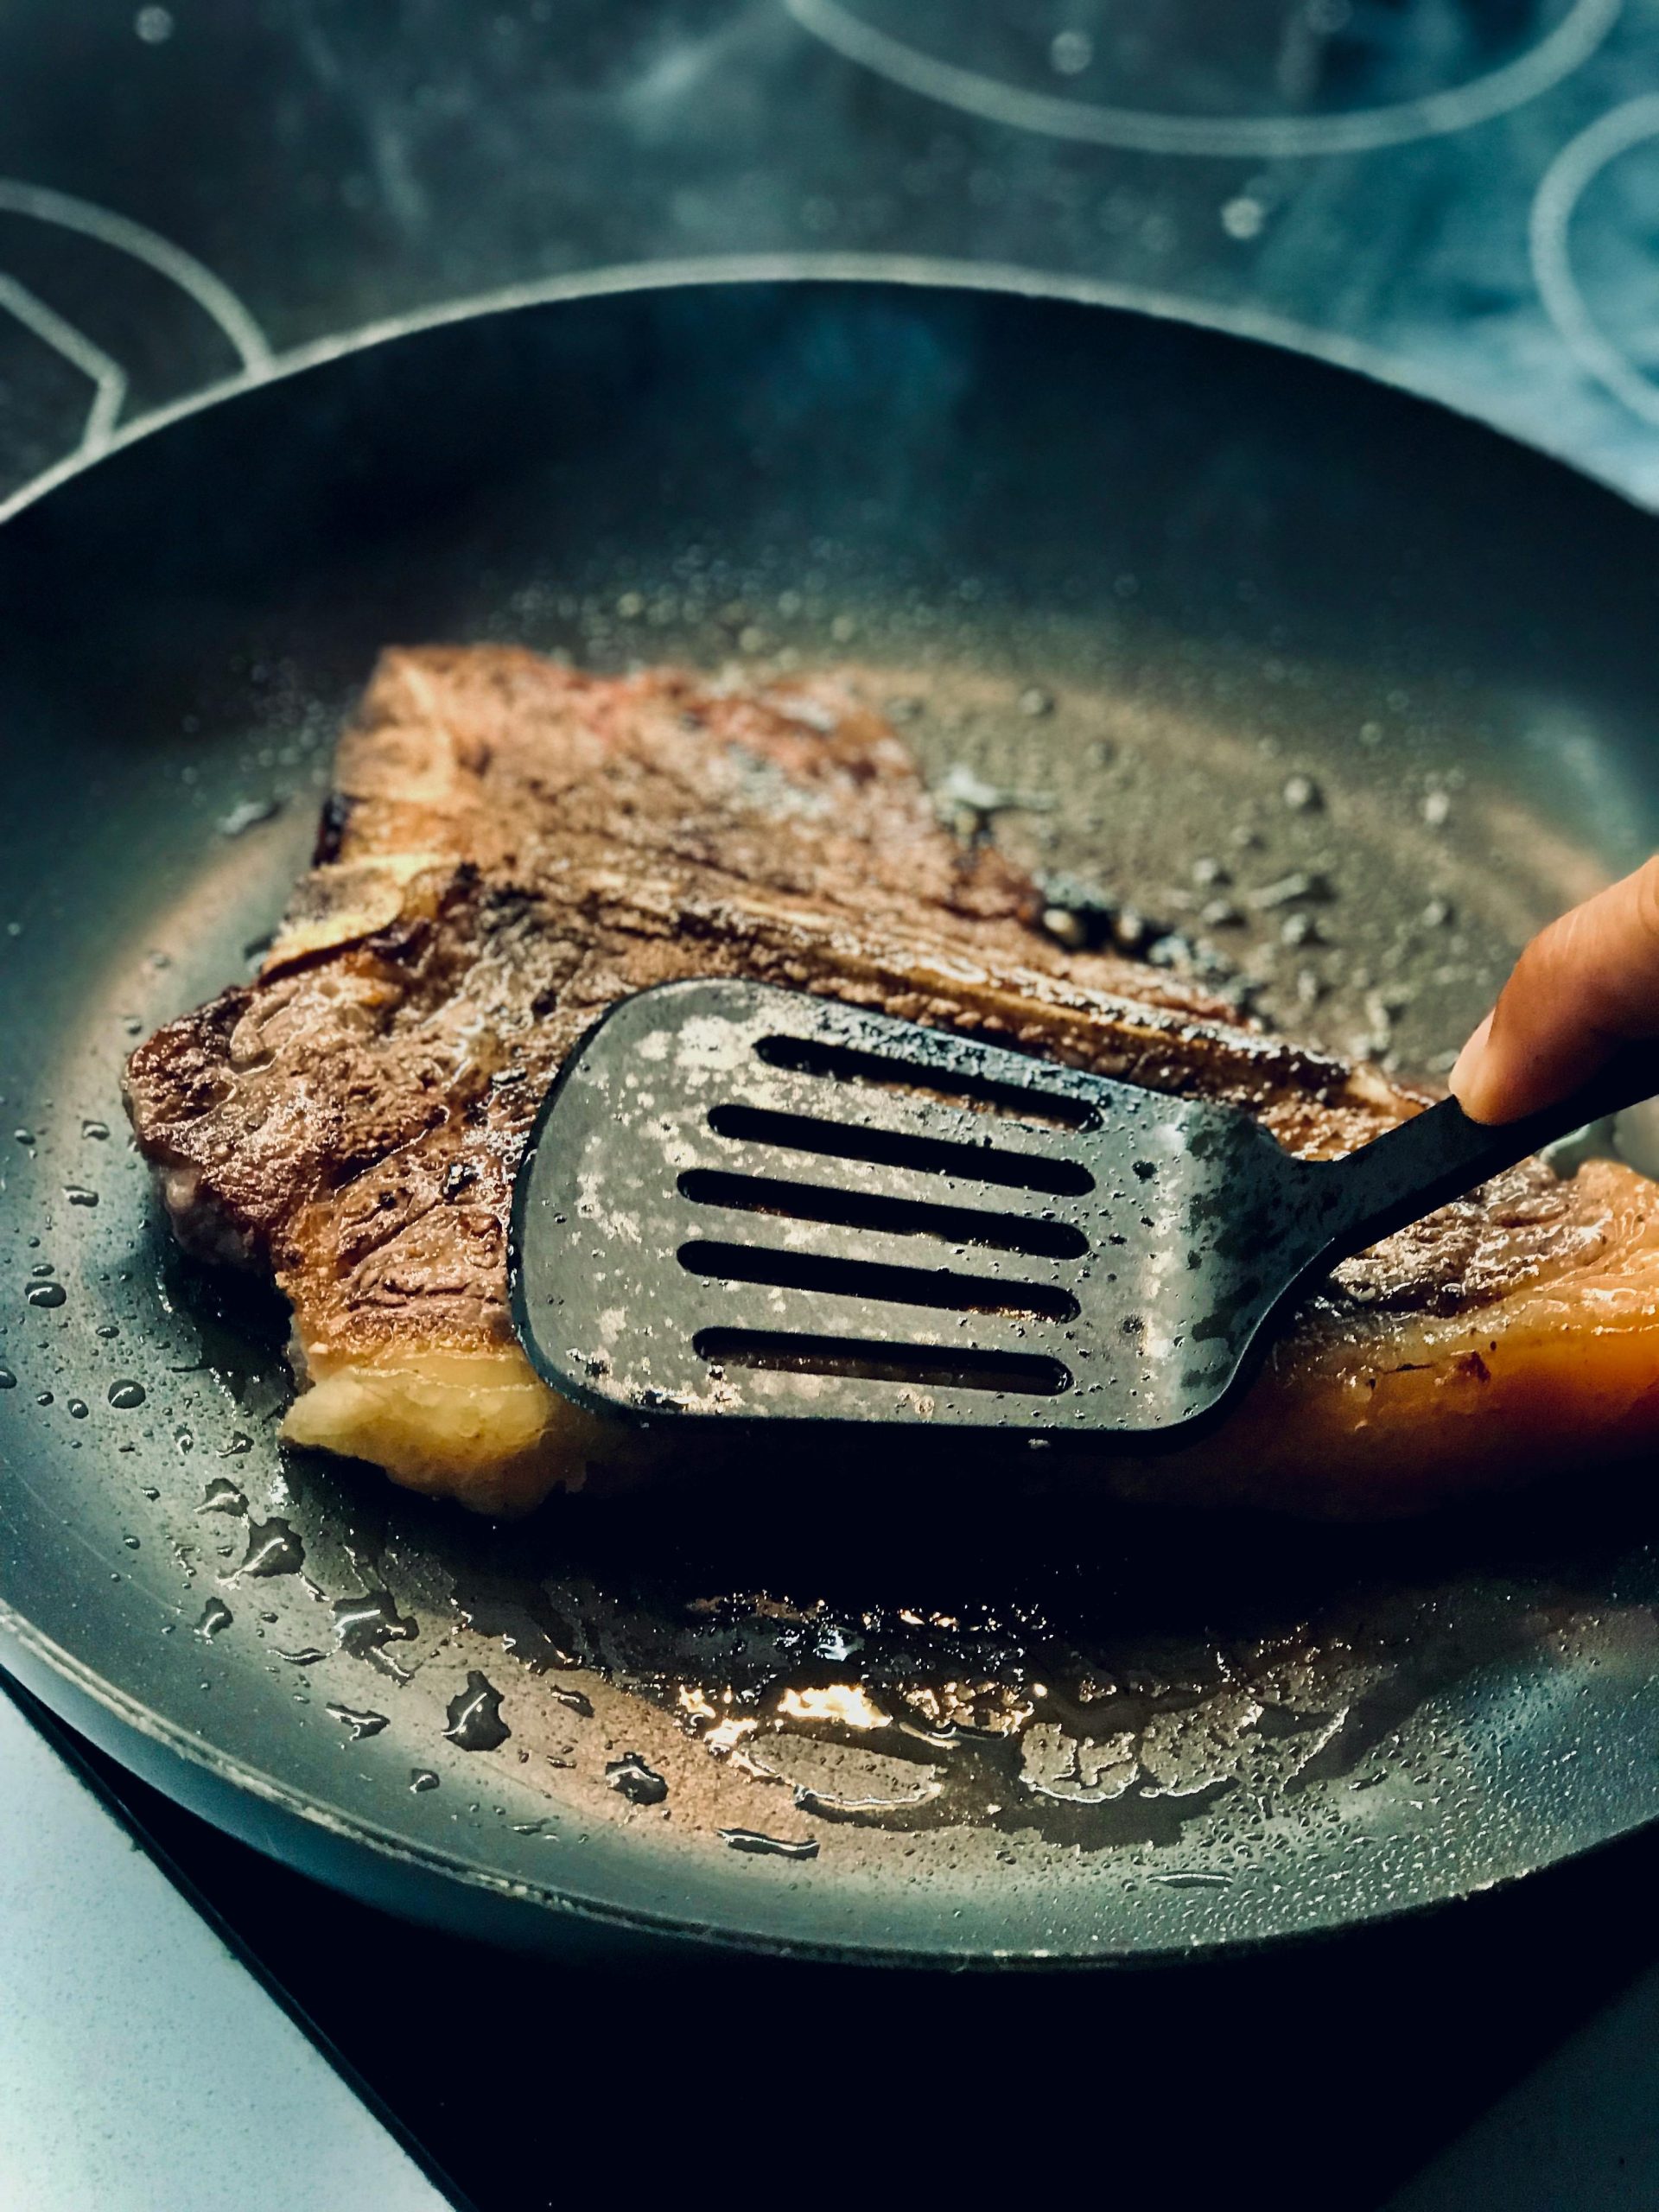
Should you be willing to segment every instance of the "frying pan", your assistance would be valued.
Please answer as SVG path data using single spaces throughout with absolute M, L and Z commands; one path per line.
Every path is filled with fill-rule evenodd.
M 1560 467 L 1381 383 L 1230 334 L 970 282 L 829 280 L 810 271 L 768 281 L 652 281 L 350 346 L 181 413 L 24 505 L 0 533 L 4 1056 L 0 1557 L 5 1663 L 67 1718 L 152 1781 L 257 1846 L 386 1907 L 525 1947 L 727 1944 L 803 1955 L 957 1963 L 1167 1958 L 1375 1919 L 1504 1881 L 1630 1830 L 1659 1812 L 1659 1567 L 1633 1471 L 1599 1469 L 1465 1516 L 1364 1532 L 1107 1510 L 967 1463 L 946 1490 L 793 1449 L 618 1508 L 569 1499 L 510 1529 L 403 1496 L 372 1471 L 282 1449 L 282 1315 L 173 1252 L 118 1117 L 118 1065 L 137 1035 L 245 970 L 308 855 L 335 726 L 384 642 L 513 639 L 613 669 L 662 658 L 780 670 L 844 664 L 900 721 L 949 810 L 1118 912 L 1158 953 L 1318 1036 L 1424 1067 L 1456 1042 L 1536 921 L 1646 852 L 1659 834 L 1653 665 L 1659 524 Z

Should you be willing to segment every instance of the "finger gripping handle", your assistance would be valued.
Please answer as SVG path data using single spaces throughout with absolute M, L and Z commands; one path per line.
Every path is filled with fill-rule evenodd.
M 1345 1253 L 1357 1250 L 1459 1196 L 1578 1128 L 1659 1094 L 1659 1044 L 1623 1047 L 1595 1076 L 1560 1102 L 1516 1121 L 1498 1124 L 1476 1122 L 1452 1097 L 1428 1109 L 1341 1160 L 1324 1166 L 1341 1193 L 1333 1211 L 1340 1224 L 1332 1241 Z

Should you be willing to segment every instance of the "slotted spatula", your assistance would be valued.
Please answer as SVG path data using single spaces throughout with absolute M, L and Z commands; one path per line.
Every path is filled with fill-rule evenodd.
M 1278 1320 L 1331 1266 L 1576 1128 L 1659 1090 L 1659 1062 L 1630 1053 L 1570 1100 L 1522 1122 L 1478 1125 L 1448 1099 L 1336 1162 L 1296 1160 L 1244 1113 L 1093 1076 L 794 991 L 730 981 L 668 983 L 619 1002 L 571 1055 L 544 1103 L 514 1191 L 511 1261 L 514 1320 L 529 1357 L 554 1389 L 588 1407 L 652 1420 L 795 1419 L 1173 1441 L 1217 1415 L 1246 1381 Z

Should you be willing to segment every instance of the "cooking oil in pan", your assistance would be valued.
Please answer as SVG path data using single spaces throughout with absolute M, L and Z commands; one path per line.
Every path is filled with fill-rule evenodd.
M 268 1726 L 307 1731 L 460 1836 L 474 1798 L 438 1785 L 461 1770 L 492 1776 L 491 1814 L 529 1850 L 587 1834 L 716 1859 L 747 1881 L 933 1884 L 956 1897 L 1025 1884 L 1088 1923 L 1103 1878 L 1154 1912 L 1223 1909 L 1244 1933 L 1287 1863 L 1323 1855 L 1358 1892 L 1385 1897 L 1397 1839 L 1452 1866 L 1459 1809 L 1478 1814 L 1497 1859 L 1506 1818 L 1467 1686 L 1536 1667 L 1638 1668 L 1652 1630 L 1643 1601 L 1609 1595 L 1619 1531 L 1562 1549 L 1558 1529 L 1518 1513 L 1500 1561 L 1478 1530 L 1338 1535 L 1096 1513 L 1032 1465 L 989 1465 L 949 1498 L 906 1499 L 903 1471 L 804 1458 L 611 1509 L 560 1500 L 524 1529 L 498 1533 L 393 1492 L 378 1476 L 276 1451 L 282 1319 L 181 1260 L 156 1226 L 141 1164 L 109 1147 L 115 1071 L 134 1031 L 220 986 L 276 909 L 302 855 L 302 807 L 250 818 L 172 917 L 173 966 L 114 973 L 26 1147 L 36 1236 L 3 1348 L 24 1419 L 63 1419 L 70 1395 L 90 1408 L 84 1531 L 118 1516 L 151 1539 L 126 1571 L 159 1630 L 193 1627 L 199 1664 L 285 1671 L 280 1655 L 304 1652 L 315 1706 L 274 1705 Z M 1166 639 L 997 639 L 982 601 L 906 625 L 749 581 L 702 613 L 697 592 L 523 600 L 510 631 L 602 662 L 684 655 L 779 675 L 833 659 L 896 721 L 960 836 L 995 838 L 1042 874 L 1057 941 L 1114 944 L 1189 973 L 1239 1009 L 1420 1075 L 1445 1063 L 1530 926 L 1588 885 L 1597 863 L 1541 823 L 1524 837 L 1449 738 L 1446 701 L 1379 702 L 1359 678 L 1287 665 L 1267 690 Z M 259 1607 L 199 1595 L 213 1529 L 235 1534 L 222 1569 Z M 234 1459 L 238 1480 L 196 1474 L 200 1452 Z M 1110 679 L 1106 654 L 1140 658 L 1134 680 Z M 96 1208 L 84 1160 L 99 1147 Z

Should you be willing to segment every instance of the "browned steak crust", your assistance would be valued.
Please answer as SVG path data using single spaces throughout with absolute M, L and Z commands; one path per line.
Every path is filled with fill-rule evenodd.
M 1229 1021 L 1223 1007 L 1153 969 L 1103 955 L 1065 955 L 1034 929 L 1035 887 L 991 846 L 966 850 L 939 824 L 904 747 L 853 690 L 829 681 L 755 687 L 666 671 L 602 680 L 510 648 L 389 652 L 341 745 L 316 861 L 258 977 L 162 1029 L 133 1055 L 127 1077 L 132 1122 L 187 1235 L 270 1268 L 294 1309 L 298 1368 L 316 1387 L 291 1419 L 292 1433 L 377 1458 L 399 1478 L 495 1509 L 527 1503 L 593 1457 L 586 1429 L 554 1411 L 515 1348 L 506 1313 L 505 1238 L 512 1179 L 534 1109 L 575 1039 L 620 995 L 672 977 L 733 974 L 798 986 L 1167 1088 L 1192 1088 L 1249 1106 L 1297 1149 L 1344 1151 L 1413 1106 L 1374 1075 Z M 1648 1221 L 1630 1179 L 1560 1185 L 1535 1167 L 1360 1262 L 1312 1328 L 1305 1366 L 1382 1328 L 1393 1357 L 1407 1313 L 1462 1315 L 1586 1263 Z M 1219 1488 L 1249 1493 L 1236 1469 Z

